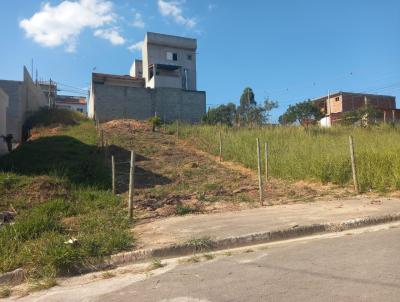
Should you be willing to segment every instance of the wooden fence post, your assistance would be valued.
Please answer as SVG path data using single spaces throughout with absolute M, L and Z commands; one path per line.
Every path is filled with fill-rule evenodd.
M 219 132 L 219 159 L 221 163 L 222 161 L 222 149 L 223 151 L 222 146 L 222 138 L 221 129 Z
M 382 113 L 384 113 L 383 120 L 384 120 L 384 124 L 386 124 L 386 110 Z
M 352 170 L 352 174 L 353 178 L 354 188 L 357 194 L 358 193 L 359 193 L 358 183 L 357 179 L 356 168 L 355 157 L 353 140 L 352 136 L 349 136 L 349 141 L 351 160 Z
M 262 184 L 261 167 L 261 158 L 260 147 L 259 138 L 256 139 L 257 143 L 257 154 L 258 168 L 258 172 L 259 190 L 259 194 L 260 204 L 263 205 L 263 188 Z
M 112 174 L 112 192 L 115 196 L 116 192 L 116 188 L 115 183 L 116 185 L 115 181 L 116 183 L 115 174 L 115 159 L 113 154 L 111 157 Z
M 265 146 L 265 151 L 264 149 L 265 153 L 265 179 L 266 177 L 265 181 L 267 185 L 268 184 L 269 174 L 269 164 L 268 160 L 269 162 L 268 153 L 268 144 L 266 141 Z
M 105 140 L 104 147 L 104 162 L 106 165 L 108 158 L 108 142 L 109 141 Z
M 133 201 L 134 183 L 135 163 L 135 155 L 134 151 L 131 151 L 130 166 L 129 188 L 128 205 L 129 218 L 132 219 L 133 215 L 133 204 L 132 206 Z
M 179 120 L 177 120 L 177 137 L 179 140 Z
M 104 148 L 104 130 L 102 129 L 100 134 L 101 138 L 101 147 Z

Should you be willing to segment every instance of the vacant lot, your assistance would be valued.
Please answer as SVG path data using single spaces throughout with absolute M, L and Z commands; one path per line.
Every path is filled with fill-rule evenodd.
M 202 150 L 217 155 L 219 151 L 219 131 L 222 130 L 224 159 L 242 164 L 254 170 L 257 170 L 256 151 L 256 138 L 258 137 L 262 143 L 269 142 L 270 172 L 273 177 L 288 180 L 296 180 L 317 181 L 323 183 L 334 183 L 348 188 L 352 180 L 348 136 L 352 135 L 354 139 L 358 178 L 361 191 L 365 192 L 371 190 L 383 192 L 399 190 L 400 186 L 400 128 L 396 126 L 385 125 L 368 128 L 350 127 L 339 127 L 331 129 L 310 128 L 273 126 L 255 129 L 222 128 L 214 126 L 180 126 L 180 135 Z M 175 127 L 170 126 L 171 131 L 175 131 Z

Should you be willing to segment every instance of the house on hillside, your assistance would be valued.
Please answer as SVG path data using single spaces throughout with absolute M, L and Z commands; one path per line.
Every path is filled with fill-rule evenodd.
M 81 96 L 73 96 L 61 95 L 57 95 L 55 98 L 54 107 L 60 109 L 65 109 L 79 112 L 85 115 L 87 115 L 87 107 L 86 98 Z
M 360 93 L 344 92 L 337 92 L 326 96 L 320 97 L 313 100 L 315 104 L 319 107 L 321 111 L 325 113 L 325 117 L 321 121 L 321 126 L 325 126 L 328 127 L 337 123 L 340 123 L 343 119 L 343 114 L 371 106 L 382 113 L 382 122 L 400 122 L 400 109 L 396 109 L 396 100 L 394 96 L 380 95 Z
M 206 111 L 206 92 L 197 90 L 196 67 L 196 57 L 197 41 L 194 39 L 155 33 L 148 32 L 145 37 L 142 48 L 142 60 L 135 59 L 128 75 L 119 75 L 96 73 L 92 73 L 92 77 L 88 107 L 88 116 L 100 121 L 125 118 L 146 119 L 156 115 L 165 120 L 181 120 L 194 123 L 200 122 Z
M 40 108 L 49 105 L 40 87 L 34 83 L 25 66 L 23 69 L 23 81 L 13 80 L 0 80 L 0 89 L 8 96 L 9 102 L 8 108 L 6 114 L 6 124 L 7 134 L 12 134 L 14 141 L 20 142 L 24 139 L 23 128 L 24 123 L 27 117 L 30 114 L 36 111 Z
M 4 136 L 4 138 L 7 134 L 6 121 L 6 116 L 8 105 L 9 99 L 8 101 L 8 96 L 1 88 L 0 90 L 0 136 Z M 5 142 L 1 137 L 0 140 L 0 155 L 1 155 L 7 152 L 7 146 Z

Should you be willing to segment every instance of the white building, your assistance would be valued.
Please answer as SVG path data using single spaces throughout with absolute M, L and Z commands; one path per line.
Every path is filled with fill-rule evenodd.
M 136 59 L 133 64 L 135 73 L 130 75 L 134 77 L 143 77 L 146 81 L 146 87 L 153 88 L 163 87 L 176 88 L 196 91 L 196 55 L 197 43 L 196 39 L 154 33 L 148 32 L 145 37 L 142 49 L 142 61 Z M 135 71 L 144 71 L 142 76 Z M 142 62 L 142 67 L 139 66 Z
M 87 115 L 87 105 L 86 98 L 84 97 L 78 96 L 74 96 L 58 95 L 55 99 L 55 107 L 61 109 L 65 109 L 79 112 L 85 115 Z
M 193 123 L 200 122 L 206 111 L 206 92 L 197 90 L 196 65 L 196 55 L 197 43 L 196 39 L 168 35 L 148 32 L 145 36 L 142 48 L 142 59 L 134 59 L 129 75 L 118 75 L 98 73 L 92 73 L 92 80 L 88 105 L 88 116 L 101 121 L 124 118 L 147 119 L 155 115 L 167 121 L 180 120 Z

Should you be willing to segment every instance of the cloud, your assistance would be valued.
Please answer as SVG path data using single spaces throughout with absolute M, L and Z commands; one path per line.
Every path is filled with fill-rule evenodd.
M 185 2 L 179 1 L 174 1 L 158 0 L 158 8 L 162 16 L 170 17 L 178 24 L 183 25 L 189 28 L 194 28 L 196 25 L 196 20 L 193 18 L 189 18 L 184 16 L 183 13 L 182 4 Z
M 31 18 L 22 20 L 19 25 L 25 32 L 27 37 L 31 38 L 37 43 L 46 47 L 53 47 L 65 45 L 67 52 L 74 52 L 76 49 L 77 41 L 80 34 L 84 29 L 89 28 L 96 29 L 115 21 L 116 16 L 113 12 L 113 6 L 110 1 L 102 0 L 81 0 L 77 1 L 62 1 L 59 5 L 53 6 L 49 3 L 45 3 L 38 12 L 35 13 Z M 121 37 L 118 38 L 110 36 L 109 40 L 119 43 L 121 42 Z
M 145 26 L 145 24 L 142 18 L 142 15 L 140 13 L 136 12 L 134 15 L 134 17 L 133 26 L 139 28 L 144 28 Z
M 141 51 L 142 49 L 143 43 L 145 42 L 141 41 L 139 42 L 138 42 L 129 46 L 128 49 L 133 52 L 136 51 Z
M 94 36 L 103 38 L 104 39 L 108 40 L 111 44 L 116 45 L 121 45 L 125 43 L 125 40 L 119 33 L 116 29 L 99 29 L 94 32 Z

